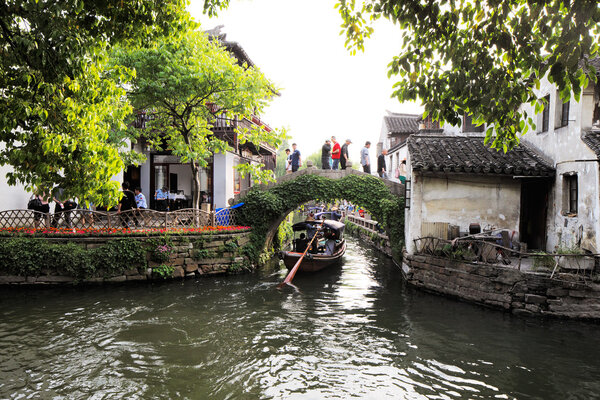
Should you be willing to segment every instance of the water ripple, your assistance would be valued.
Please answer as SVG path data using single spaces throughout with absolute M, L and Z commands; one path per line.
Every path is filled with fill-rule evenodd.
M 253 276 L 228 277 L 125 287 L 71 288 L 0 292 L 0 398 L 37 398 L 144 399 L 148 398 L 231 399 L 489 399 L 532 399 L 593 398 L 600 390 L 600 361 L 589 350 L 600 345 L 594 325 L 553 322 L 536 323 L 404 288 L 397 270 L 390 262 L 351 240 L 343 266 L 313 275 L 295 277 L 295 288 L 274 289 L 275 284 L 282 279 L 283 272 L 265 271 Z

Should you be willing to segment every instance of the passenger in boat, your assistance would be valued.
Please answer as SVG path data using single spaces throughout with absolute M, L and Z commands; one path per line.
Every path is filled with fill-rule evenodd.
M 306 249 L 308 242 L 305 234 L 303 233 L 301 233 L 299 239 L 296 239 L 296 252 L 303 253 Z
M 332 232 L 327 232 L 325 235 L 326 241 L 324 251 L 324 255 L 333 255 L 335 251 L 336 240 L 335 239 L 335 234 Z

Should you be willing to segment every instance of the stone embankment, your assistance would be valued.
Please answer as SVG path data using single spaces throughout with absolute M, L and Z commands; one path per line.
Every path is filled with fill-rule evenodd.
M 430 255 L 412 255 L 404 254 L 402 269 L 403 275 L 409 284 L 429 291 L 462 299 L 471 302 L 506 310 L 516 314 L 549 316 L 580 319 L 600 319 L 600 284 L 576 274 L 557 274 L 551 279 L 549 274 L 518 270 L 514 268 L 498 265 L 474 263 L 454 260 Z
M 389 239 L 385 233 L 381 233 L 378 228 L 378 222 L 367 218 L 363 218 L 352 214 L 348 214 L 345 219 L 346 229 L 347 233 L 374 247 L 389 257 L 392 257 L 392 248 Z
M 108 266 L 84 275 L 76 271 L 46 263 L 34 273 L 30 271 L 21 274 L 7 273 L 6 268 L 0 268 L 0 284 L 43 285 L 56 284 L 93 283 L 115 283 L 135 281 L 147 281 L 180 278 L 190 278 L 221 274 L 233 274 L 254 268 L 246 257 L 242 255 L 242 247 L 249 242 L 249 232 L 219 234 L 169 236 L 169 253 L 164 260 L 156 260 L 156 244 L 149 237 L 135 237 L 126 239 L 138 241 L 142 250 L 140 261 L 137 266 L 129 266 L 125 268 L 112 268 Z M 107 245 L 113 238 L 49 238 L 43 240 L 54 245 L 77 245 L 84 251 L 91 251 Z

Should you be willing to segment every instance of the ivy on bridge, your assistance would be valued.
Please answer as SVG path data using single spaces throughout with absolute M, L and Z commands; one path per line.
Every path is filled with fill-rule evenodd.
M 269 187 L 257 187 L 250 190 L 241 200 L 245 205 L 239 209 L 238 223 L 252 227 L 252 238 L 247 248 L 247 255 L 252 259 L 258 261 L 262 256 L 267 255 L 272 251 L 272 241 L 280 224 L 288 214 L 303 204 L 312 201 L 332 202 L 336 200 L 346 200 L 367 210 L 385 229 L 392 245 L 393 256 L 399 261 L 404 241 L 404 197 L 393 193 L 383 180 L 372 175 L 350 172 L 335 175 L 315 173 L 306 173 L 295 176 L 288 175 L 285 180 Z

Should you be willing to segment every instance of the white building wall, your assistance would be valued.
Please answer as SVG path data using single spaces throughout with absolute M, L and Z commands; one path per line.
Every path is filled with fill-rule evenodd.
M 12 171 L 12 167 L 8 166 L 0 166 L 0 194 L 1 192 L 0 201 L 0 210 L 27 209 L 27 204 L 32 194 L 32 193 L 26 191 L 24 185 L 10 186 L 7 184 L 6 174 Z
M 192 196 L 193 180 L 193 176 L 191 168 L 189 164 L 173 164 L 169 166 L 169 172 L 178 176 L 177 181 L 177 190 L 183 190 L 185 195 Z
M 455 175 L 444 177 L 436 177 L 424 176 L 418 173 L 411 176 L 410 207 L 406 216 L 406 245 L 409 253 L 414 253 L 415 249 L 414 240 L 422 236 L 422 222 L 440 222 L 452 225 L 458 225 L 461 232 L 468 232 L 470 223 L 479 223 L 482 230 L 493 229 L 504 229 L 519 232 L 520 210 L 521 182 L 510 177 L 483 177 L 468 175 Z
M 408 157 L 408 151 L 406 142 L 398 148 L 393 151 L 394 152 L 389 152 L 386 158 L 386 165 L 388 166 L 389 174 L 388 178 L 399 183 L 399 179 L 397 179 L 395 174 L 398 167 L 400 163 Z
M 150 160 L 151 154 L 147 151 L 143 153 L 147 156 L 147 161 L 140 165 L 140 177 L 142 192 L 146 197 L 147 203 L 150 207 L 150 199 L 154 197 L 154 193 L 150 193 L 150 176 L 152 172 L 150 166 Z
M 214 180 L 214 203 L 215 209 L 228 207 L 228 200 L 234 197 L 234 172 L 233 168 L 236 155 L 229 152 L 224 153 L 218 153 L 214 155 L 214 174 L 213 172 Z
M 584 90 L 579 103 L 572 96 L 570 103 L 568 125 L 560 128 L 560 108 L 562 103 L 556 90 L 556 86 L 544 79 L 540 86 L 538 97 L 550 96 L 549 127 L 546 132 L 542 132 L 541 113 L 536 115 L 532 107 L 527 105 L 522 108 L 533 118 L 537 126 L 536 132 L 529 132 L 521 138 L 522 141 L 532 145 L 546 156 L 556 167 L 556 176 L 553 187 L 553 191 L 549 199 L 547 225 L 547 250 L 553 250 L 559 246 L 569 247 L 580 242 L 582 247 L 597 253 L 600 249 L 600 238 L 597 233 L 600 228 L 600 199 L 599 186 L 600 178 L 598 157 L 581 139 L 583 132 L 591 128 L 594 105 L 594 88 L 592 84 Z M 576 216 L 566 215 L 567 201 L 564 184 L 565 174 L 576 173 L 578 177 L 578 212 Z

